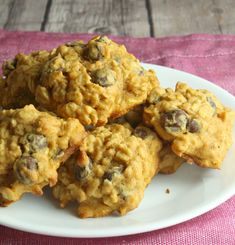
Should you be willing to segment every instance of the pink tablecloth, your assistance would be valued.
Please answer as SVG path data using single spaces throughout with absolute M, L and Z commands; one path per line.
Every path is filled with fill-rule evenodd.
M 207 79 L 219 85 L 235 95 L 235 36 L 221 35 L 189 35 L 191 36 L 160 38 L 162 39 L 149 38 L 111 37 L 116 41 L 120 43 L 124 43 L 129 51 L 136 55 L 140 60 L 144 62 L 162 65 L 171 67 L 189 72 Z M 118 244 L 186 244 L 210 245 L 221 244 L 235 244 L 235 196 L 215 209 L 205 214 L 186 222 L 169 228 L 137 235 L 113 238 L 93 239 L 77 239 L 59 238 L 37 235 L 18 231 L 0 226 L 0 244 L 36 244 L 40 245 L 49 244 L 85 244 L 89 245 Z M 39 49 L 49 49 L 62 43 L 76 39 L 88 40 L 92 35 L 86 34 L 57 34 L 33 32 L 7 32 L 0 29 L 0 63 L 4 60 L 12 57 L 19 52 L 28 52 Z

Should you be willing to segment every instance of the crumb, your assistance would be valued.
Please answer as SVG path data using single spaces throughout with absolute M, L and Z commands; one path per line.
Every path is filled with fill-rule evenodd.
M 170 193 L 170 189 L 167 188 L 165 191 L 168 195 Z

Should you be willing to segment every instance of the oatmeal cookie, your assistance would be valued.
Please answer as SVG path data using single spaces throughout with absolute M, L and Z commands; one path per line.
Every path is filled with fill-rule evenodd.
M 162 148 L 159 152 L 159 165 L 158 172 L 164 174 L 171 174 L 175 172 L 185 161 L 186 160 L 176 155 L 171 149 L 171 148 L 170 144 L 166 141 L 161 139 L 162 143 Z M 145 107 L 149 106 L 150 102 L 152 102 L 153 94 L 155 92 L 151 92 L 147 99 L 146 103 L 138 106 L 131 110 L 123 116 L 110 121 L 110 123 L 126 124 L 126 123 L 130 124 L 133 128 L 143 125 L 144 127 L 149 127 L 145 125 L 144 125 L 143 118 L 143 112 Z M 150 128 L 147 130 L 153 130 L 155 129 Z
M 158 169 L 159 173 L 166 174 L 171 174 L 175 173 L 178 169 L 185 161 L 186 160 L 182 158 L 177 155 L 173 152 L 169 143 L 163 141 L 163 146 L 160 152 L 159 153 L 159 167 Z
M 0 113 L 0 206 L 6 206 L 11 203 L 17 201 L 25 192 L 31 192 L 38 195 L 42 195 L 42 188 L 46 185 L 54 186 L 57 180 L 57 170 L 61 163 L 67 159 L 77 148 L 86 134 L 83 127 L 77 119 L 70 119 L 66 120 L 60 119 L 46 112 L 39 112 L 31 104 L 21 109 L 1 110 Z
M 109 123 L 113 123 L 122 124 L 126 123 L 130 124 L 133 128 L 137 127 L 139 125 L 143 124 L 143 112 L 145 104 L 142 104 L 135 107 L 129 111 L 124 115 L 120 117 L 113 119 L 109 120 Z
M 155 174 L 158 167 L 158 153 L 161 148 L 161 143 L 155 133 L 144 127 L 138 127 L 134 130 L 129 125 L 112 124 L 97 128 L 89 134 L 80 147 L 80 149 L 67 160 L 64 165 L 60 167 L 58 177 L 59 181 L 53 189 L 53 195 L 60 201 L 61 207 L 65 207 L 68 202 L 75 200 L 79 203 L 78 210 L 78 215 L 82 218 L 106 216 L 114 212 L 117 212 L 123 215 L 137 207 L 143 197 L 145 189 Z
M 220 168 L 222 162 L 232 142 L 232 132 L 234 117 L 234 112 L 228 108 L 224 107 L 221 103 L 213 94 L 206 90 L 198 89 L 193 89 L 183 83 L 177 83 L 175 91 L 171 89 L 155 89 L 152 93 L 152 104 L 144 110 L 144 119 L 146 124 L 153 126 L 158 134 L 165 140 L 171 142 L 171 147 L 174 153 L 190 162 L 194 162 L 202 167 L 215 168 Z
M 64 118 L 72 117 L 80 120 L 83 125 L 87 125 L 100 126 L 106 124 L 109 118 L 115 118 L 124 114 L 135 106 L 145 101 L 151 89 L 158 86 L 159 82 L 152 70 L 147 71 L 143 69 L 138 60 L 132 55 L 128 53 L 123 45 L 119 45 L 112 41 L 106 37 L 96 37 L 85 44 L 81 42 L 76 42 L 63 45 L 57 48 L 52 58 L 47 61 L 43 69 L 39 83 L 36 85 L 36 89 L 31 91 L 35 96 L 35 100 L 43 107 L 51 111 Z
M 2 69 L 3 73 L 3 77 L 0 77 L 0 104 L 4 109 L 20 108 L 28 104 L 36 104 L 34 97 L 30 90 L 34 90 L 34 88 L 38 82 L 40 78 L 42 66 L 49 56 L 49 52 L 45 51 L 37 51 L 39 52 L 34 52 L 28 55 L 22 54 L 18 54 L 13 60 L 9 60 L 3 63 Z
M 186 160 L 176 155 L 171 149 L 171 148 L 170 144 L 166 141 L 161 139 L 162 143 L 162 148 L 159 152 L 159 164 L 158 173 L 167 174 L 171 174 L 175 172 L 185 161 Z M 142 125 L 146 128 L 148 126 L 144 125 L 143 118 L 143 114 L 144 108 L 148 106 L 151 100 L 150 96 L 149 95 L 145 104 L 142 104 L 129 111 L 129 112 L 122 116 L 118 118 L 112 120 L 111 119 L 109 123 L 127 124 L 127 123 L 131 125 L 134 129 L 135 128 Z M 150 93 L 151 97 L 153 97 L 153 93 Z M 147 129 L 150 130 L 155 130 L 151 128 L 149 128 Z

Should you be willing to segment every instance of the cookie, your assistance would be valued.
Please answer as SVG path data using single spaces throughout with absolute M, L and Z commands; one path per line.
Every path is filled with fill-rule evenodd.
M 156 172 L 158 167 L 158 153 L 161 148 L 161 143 L 155 133 L 151 132 L 146 127 L 137 127 L 134 131 L 129 125 L 112 124 L 97 128 L 89 134 L 80 147 L 79 151 L 72 155 L 58 171 L 59 179 L 57 184 L 53 189 L 53 194 L 60 202 L 61 207 L 65 207 L 67 203 L 76 200 L 78 203 L 78 215 L 82 218 L 106 216 L 115 212 L 123 215 L 137 207 L 144 196 L 144 190 L 149 183 Z
M 183 83 L 179 82 L 176 86 L 175 91 L 171 89 L 154 89 L 151 96 L 152 100 L 151 104 L 144 111 L 144 119 L 145 123 L 153 127 L 160 136 L 162 138 L 171 143 L 171 147 L 174 153 L 183 158 L 188 162 L 193 162 L 202 167 L 213 168 L 220 168 L 222 162 L 232 142 L 232 131 L 234 119 L 234 112 L 228 108 L 224 107 L 218 99 L 213 94 L 206 90 L 198 89 L 193 89 Z
M 78 42 L 63 45 L 57 48 L 52 58 L 47 61 L 43 68 L 40 80 L 36 85 L 36 89 L 32 91 L 38 104 L 64 118 L 74 117 L 80 120 L 83 125 L 88 126 L 100 126 L 106 124 L 109 118 L 115 118 L 124 114 L 135 106 L 145 101 L 152 88 L 156 87 L 159 83 L 153 71 L 148 71 L 144 70 L 138 60 L 132 55 L 128 53 L 123 45 L 119 45 L 112 41 L 106 37 L 96 37 L 86 44 Z
M 168 142 L 163 141 L 163 146 L 160 152 L 159 153 L 159 167 L 158 169 L 159 173 L 164 174 L 172 174 L 176 172 L 179 168 L 185 161 L 186 160 L 182 158 L 177 155 L 172 151 L 171 147 Z
M 123 124 L 127 123 L 131 125 L 134 128 L 143 123 L 143 116 L 144 104 L 142 104 L 135 107 L 122 116 L 114 119 L 110 119 L 109 122 L 109 124 L 115 123 L 119 124 Z
M 63 45 L 49 52 L 45 51 L 34 52 L 28 55 L 20 54 L 16 56 L 14 60 L 5 62 L 3 66 L 3 77 L 0 81 L 1 94 L 0 105 L 4 108 L 18 108 L 31 103 L 51 111 L 64 118 L 78 118 L 83 125 L 88 126 L 98 126 L 106 124 L 109 118 L 115 118 L 124 114 L 137 105 L 145 101 L 151 89 L 160 85 L 153 70 L 146 71 L 135 57 L 129 53 L 123 45 L 119 45 L 106 37 L 95 37 L 86 44 L 82 42 L 77 41 Z
M 60 119 L 46 112 L 41 112 L 35 109 L 31 104 L 21 109 L 1 110 L 0 113 L 0 206 L 6 206 L 13 202 L 17 201 L 24 193 L 29 192 L 38 195 L 42 195 L 42 188 L 47 185 L 54 186 L 57 180 L 57 170 L 61 163 L 65 161 L 77 148 L 86 134 L 83 127 L 77 119 L 70 119 L 66 120 Z
M 159 152 L 159 164 L 158 173 L 166 174 L 170 174 L 175 173 L 180 166 L 186 161 L 182 158 L 176 155 L 171 149 L 171 148 L 170 144 L 166 141 L 161 139 L 162 143 L 162 148 Z M 143 118 L 143 112 L 145 107 L 149 106 L 150 102 L 152 101 L 154 92 L 151 92 L 147 99 L 146 103 L 138 106 L 131 110 L 127 113 L 121 117 L 118 118 L 110 121 L 110 123 L 129 124 L 134 128 L 141 125 L 147 128 L 147 125 L 144 125 Z M 150 130 L 155 130 L 151 128 L 149 128 L 147 129 Z
M 18 54 L 13 60 L 9 60 L 3 63 L 2 69 L 3 73 L 3 77 L 0 77 L 0 104 L 4 109 L 20 108 L 28 104 L 36 104 L 33 94 L 29 91 L 33 90 L 40 78 L 42 65 L 49 58 L 50 53 L 46 51 L 37 51 L 39 52 L 34 52 L 28 55 L 22 54 Z
M 171 174 L 175 173 L 180 166 L 186 161 L 182 158 L 176 155 L 171 149 L 171 147 L 167 141 L 161 139 L 162 143 L 162 148 L 159 152 L 159 162 L 158 173 L 165 174 Z M 138 126 L 143 126 L 149 130 L 153 130 L 155 129 L 150 128 L 149 129 L 147 125 L 144 125 L 143 118 L 143 112 L 145 107 L 149 105 L 149 101 L 151 100 L 150 96 L 148 96 L 146 103 L 138 106 L 131 110 L 123 116 L 110 121 L 110 123 L 126 124 L 130 124 L 134 129 Z M 153 96 L 153 93 L 150 93 L 151 96 Z

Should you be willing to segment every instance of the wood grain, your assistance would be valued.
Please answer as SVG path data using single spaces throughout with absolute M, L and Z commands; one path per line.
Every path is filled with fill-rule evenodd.
M 4 25 L 5 28 L 13 30 L 17 29 L 26 30 L 40 30 L 42 22 L 44 17 L 45 9 L 47 2 L 47 0 L 17 0 L 13 1 L 7 1 L 9 2 L 8 9 L 8 16 Z
M 14 1 L 12 0 L 1 0 L 0 5 L 0 26 L 1 28 L 4 27 L 4 26 L 8 19 L 10 10 L 12 7 L 12 5 Z
M 37 30 L 57 32 L 85 32 L 137 36 L 154 36 L 158 37 L 170 35 L 183 35 L 192 33 L 231 34 L 235 34 L 235 0 L 136 0 L 0 0 L 0 28 L 15 30 Z
M 221 31 L 221 33 L 226 34 L 235 34 L 235 1 L 233 0 L 224 0 L 226 1 L 220 0 L 214 0 L 214 6 L 211 10 L 214 14 L 216 16 L 218 25 Z
M 224 28 L 226 28 L 226 33 L 235 33 L 235 26 L 231 24 L 235 22 L 234 17 L 235 1 L 229 0 L 196 0 L 176 0 L 178 1 L 170 0 L 157 0 L 159 1 L 150 0 L 150 4 L 153 10 L 152 12 L 153 26 L 154 36 L 178 35 L 194 33 L 203 33 L 220 34 L 225 32 Z M 226 25 L 229 21 L 231 25 Z
M 95 0 L 58 0 L 52 2 L 51 8 L 48 20 L 48 22 L 45 27 L 45 31 L 77 32 L 102 33 L 109 34 L 139 36 L 149 36 L 150 33 L 149 28 L 147 11 L 145 1 L 139 0 L 138 1 L 132 0 L 103 0 L 99 1 Z

